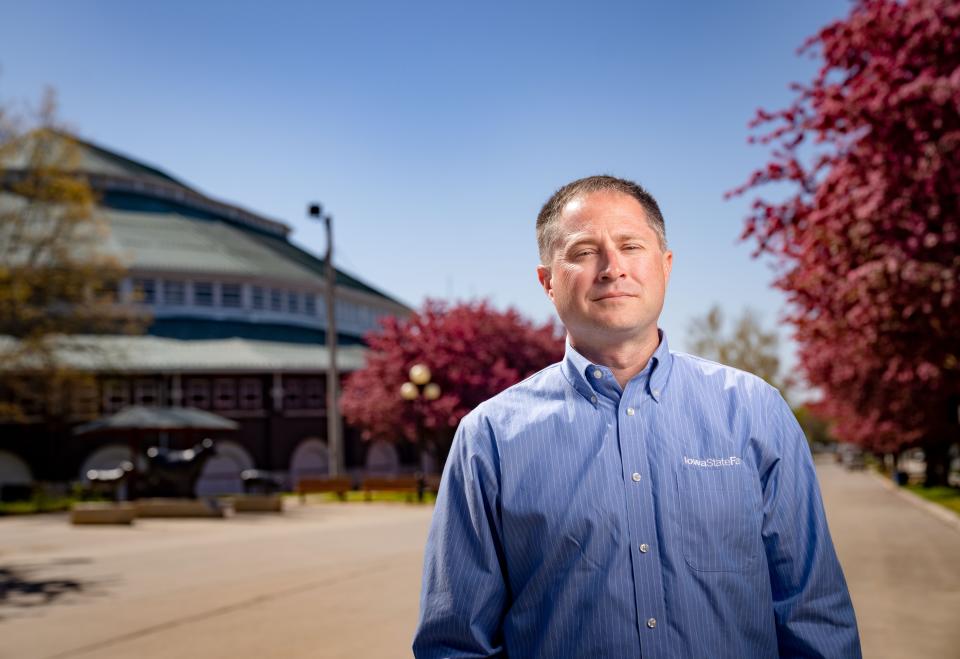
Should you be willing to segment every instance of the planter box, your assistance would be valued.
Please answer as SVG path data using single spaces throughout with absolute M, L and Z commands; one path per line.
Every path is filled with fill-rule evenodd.
M 105 524 L 115 525 L 120 524 L 129 525 L 133 523 L 137 511 L 132 503 L 94 502 L 74 504 L 71 510 L 70 519 L 71 523 L 76 525 Z
M 283 511 L 283 498 L 279 495 L 239 495 L 229 498 L 236 513 L 279 513 Z
M 175 499 L 157 498 L 153 499 L 137 499 L 133 504 L 136 510 L 136 516 L 140 518 L 222 518 L 230 515 L 234 511 L 228 503 L 222 503 L 214 499 Z

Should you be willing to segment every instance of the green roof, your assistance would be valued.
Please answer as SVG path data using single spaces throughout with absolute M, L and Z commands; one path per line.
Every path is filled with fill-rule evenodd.
M 127 266 L 133 269 L 200 272 L 215 274 L 253 275 L 280 279 L 322 284 L 322 279 L 314 272 L 263 244 L 255 233 L 245 231 L 225 222 L 198 220 L 175 214 L 121 211 L 110 209 L 101 209 L 111 228 L 108 250 L 122 259 Z
M 69 142 L 77 149 L 74 154 L 78 159 L 74 171 L 81 173 L 111 176 L 153 181 L 167 185 L 174 185 L 189 190 L 193 190 L 189 186 L 160 170 L 107 149 L 68 133 L 54 130 L 44 134 L 54 137 L 46 147 L 54 149 L 53 160 L 58 159 L 57 153 L 65 153 L 57 150 L 62 139 L 64 150 Z M 30 148 L 43 132 L 35 131 L 26 135 L 21 147 L 14 151 L 0 163 L 0 167 L 12 170 L 24 169 L 29 163 L 27 157 Z
M 323 372 L 330 366 L 329 354 L 325 346 L 283 343 L 234 338 L 217 340 L 183 340 L 150 336 L 105 336 L 72 336 L 61 339 L 58 357 L 64 363 L 77 369 L 101 372 L 157 373 L 162 372 L 196 373 L 213 372 L 219 373 L 240 372 Z M 337 352 L 338 370 L 344 372 L 358 370 L 364 366 L 367 348 L 359 346 L 339 346 Z M 9 337 L 0 337 L 0 353 L 13 347 L 16 341 Z
M 161 170 L 72 135 L 56 132 L 60 137 L 73 141 L 79 152 L 77 171 L 92 175 L 91 182 L 102 195 L 102 212 L 110 222 L 112 234 L 106 250 L 118 256 L 130 267 L 170 271 L 208 272 L 212 274 L 252 274 L 273 278 L 321 283 L 325 277 L 323 260 L 288 242 L 289 226 L 206 196 Z M 337 285 L 366 292 L 403 306 L 407 305 L 338 268 L 336 272 Z M 11 170 L 22 169 L 27 163 L 23 152 L 0 164 Z

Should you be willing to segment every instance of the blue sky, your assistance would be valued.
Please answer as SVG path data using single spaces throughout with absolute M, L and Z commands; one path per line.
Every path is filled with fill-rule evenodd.
M 86 138 L 155 165 L 208 193 L 292 225 L 295 242 L 320 253 L 324 248 L 322 229 L 304 216 L 307 202 L 318 199 L 334 215 L 339 265 L 414 306 L 426 296 L 454 299 L 486 297 L 499 307 L 513 306 L 538 321 L 552 316 L 552 308 L 536 281 L 537 257 L 533 227 L 538 208 L 556 187 L 576 177 L 606 172 L 640 181 L 658 198 L 665 216 L 675 265 L 662 321 L 673 347 L 683 348 L 690 319 L 718 302 L 731 316 L 752 305 L 771 326 L 782 310 L 783 296 L 771 288 L 770 264 L 750 258 L 751 245 L 738 242 L 749 199 L 724 200 L 723 193 L 741 183 L 765 158 L 764 148 L 746 145 L 747 124 L 758 107 L 777 109 L 790 101 L 789 82 L 810 80 L 818 63 L 795 52 L 806 36 L 850 10 L 844 0 L 649 3 L 277 2 L 7 2 L 0 27 L 0 103 L 36 102 L 46 84 L 58 90 L 62 117 Z M 783 357 L 791 362 L 792 348 L 785 340 Z

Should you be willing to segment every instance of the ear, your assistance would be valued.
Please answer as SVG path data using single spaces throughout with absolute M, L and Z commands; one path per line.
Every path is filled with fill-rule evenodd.
M 548 266 L 540 265 L 537 268 L 537 273 L 538 279 L 545 292 L 550 299 L 554 301 L 554 294 L 552 285 L 551 272 L 550 268 Z
M 668 250 L 664 252 L 662 259 L 662 263 L 664 274 L 664 278 L 665 284 L 669 282 L 670 275 L 672 271 L 672 266 L 673 256 L 672 251 Z

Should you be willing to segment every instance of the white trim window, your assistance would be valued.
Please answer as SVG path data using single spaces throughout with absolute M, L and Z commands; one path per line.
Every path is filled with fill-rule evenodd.
M 104 413 L 113 413 L 118 411 L 130 404 L 130 387 L 128 381 L 116 379 L 105 380 L 103 387 L 102 405 Z
M 222 410 L 231 410 L 236 409 L 236 381 L 232 378 L 216 378 L 214 381 L 214 394 L 213 405 L 215 409 Z
M 140 304 L 148 305 L 152 305 L 156 304 L 157 299 L 156 280 L 149 278 L 133 278 L 133 287 L 134 301 Z
M 278 312 L 283 311 L 283 291 L 279 289 L 270 289 L 270 310 Z
M 304 406 L 308 409 L 324 409 L 325 405 L 325 388 L 323 380 L 319 378 L 308 378 L 305 382 Z
M 287 379 L 285 378 L 283 383 L 284 399 L 283 405 L 285 409 L 290 409 L 294 410 L 303 408 L 302 384 L 300 380 L 293 378 Z
M 173 280 L 163 280 L 163 304 L 170 306 L 182 306 L 186 304 L 186 289 L 185 282 Z
M 206 281 L 198 281 L 193 283 L 193 303 L 195 306 L 210 307 L 214 306 L 214 286 L 212 282 Z
M 260 380 L 256 378 L 242 378 L 239 383 L 239 408 L 245 410 L 258 410 L 262 409 L 263 405 L 262 386 Z
M 190 378 L 187 383 L 185 401 L 186 406 L 202 409 L 209 409 L 210 405 L 210 384 L 207 379 L 197 378 Z
M 221 306 L 225 308 L 242 308 L 242 288 L 240 284 L 232 283 L 223 283 L 221 286 Z
M 263 287 L 255 285 L 251 287 L 251 305 L 253 310 L 264 310 L 265 306 L 265 295 Z
M 139 379 L 134 382 L 134 394 L 133 399 L 135 405 L 154 406 L 162 404 L 161 397 L 161 388 L 159 383 L 153 380 L 143 379 Z

